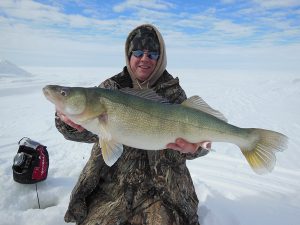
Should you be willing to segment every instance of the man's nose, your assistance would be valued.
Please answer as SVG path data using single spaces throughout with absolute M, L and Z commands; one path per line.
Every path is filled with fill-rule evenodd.
M 149 60 L 148 53 L 149 52 L 144 52 L 141 58 L 141 60 Z

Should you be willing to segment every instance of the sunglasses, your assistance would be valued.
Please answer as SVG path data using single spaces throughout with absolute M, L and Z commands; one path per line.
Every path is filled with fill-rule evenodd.
M 147 57 L 153 60 L 157 60 L 159 56 L 158 52 L 145 52 L 141 50 L 134 50 L 136 51 L 132 51 L 132 53 L 135 57 L 140 58 L 145 54 L 147 55 Z

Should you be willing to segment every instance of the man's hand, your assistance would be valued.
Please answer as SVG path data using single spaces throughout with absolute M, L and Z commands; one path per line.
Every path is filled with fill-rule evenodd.
M 79 131 L 80 132 L 84 131 L 85 129 L 81 126 L 77 124 L 70 120 L 67 116 L 62 113 L 58 111 L 56 113 L 57 115 L 63 122 Z
M 191 143 L 182 138 L 177 138 L 175 141 L 175 143 L 170 143 L 167 145 L 167 149 L 168 148 L 179 151 L 179 152 L 184 153 L 192 153 L 192 154 L 196 152 L 200 146 L 203 148 L 210 149 L 211 147 L 211 143 L 210 141 L 206 141 L 197 143 Z

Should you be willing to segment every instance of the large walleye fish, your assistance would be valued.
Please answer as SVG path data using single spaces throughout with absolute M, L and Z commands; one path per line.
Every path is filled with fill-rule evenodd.
M 55 104 L 56 108 L 77 124 L 98 135 L 100 144 L 102 151 L 104 160 L 109 167 L 114 164 L 121 155 L 123 151 L 123 144 L 131 147 L 148 150 L 158 150 L 165 149 L 168 143 L 173 143 L 175 139 L 181 137 L 192 143 L 205 141 L 218 142 L 227 142 L 235 144 L 239 147 L 254 171 L 259 174 L 271 172 L 275 165 L 276 160 L 275 153 L 286 149 L 288 139 L 285 135 L 273 131 L 255 128 L 240 128 L 229 124 L 221 113 L 213 109 L 198 96 L 194 96 L 188 99 L 181 104 L 168 104 L 161 98 L 152 90 L 137 91 L 128 88 L 119 90 L 110 90 L 96 87 L 92 88 L 72 87 L 65 87 L 54 85 L 49 85 L 43 88 L 44 94 L 48 100 Z

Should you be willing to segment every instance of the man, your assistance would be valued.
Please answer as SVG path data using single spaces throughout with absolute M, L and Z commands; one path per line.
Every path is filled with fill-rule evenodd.
M 66 139 L 81 142 L 95 143 L 89 160 L 83 170 L 75 187 L 72 192 L 70 203 L 65 216 L 65 221 L 80 224 L 97 224 L 101 225 L 116 224 L 133 224 L 194 225 L 199 224 L 197 215 L 198 201 L 190 175 L 186 165 L 186 160 L 196 158 L 207 154 L 211 143 L 190 143 L 178 137 L 175 142 L 167 145 L 168 149 L 157 151 L 146 151 L 124 146 L 124 152 L 117 162 L 110 168 L 105 164 L 101 155 L 101 148 L 98 144 L 98 137 L 75 124 L 58 111 L 56 121 L 56 126 Z M 152 25 L 146 24 L 137 27 L 129 34 L 125 44 L 126 64 L 122 72 L 103 82 L 99 87 L 113 89 L 119 89 L 127 87 L 135 89 L 141 89 L 150 88 L 154 90 L 160 95 L 175 104 L 181 104 L 186 98 L 185 93 L 179 84 L 178 78 L 173 78 L 166 70 L 166 53 L 164 41 L 159 31 Z M 201 149 L 200 145 L 207 147 Z

